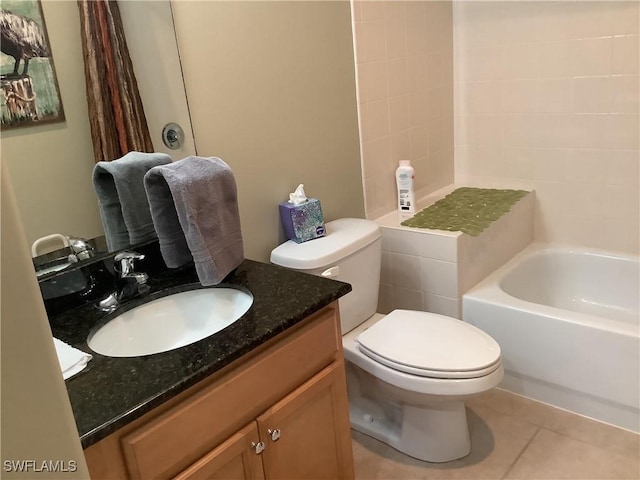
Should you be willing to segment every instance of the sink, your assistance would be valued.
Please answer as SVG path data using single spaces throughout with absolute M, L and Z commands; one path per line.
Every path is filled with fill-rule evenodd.
M 89 347 L 96 353 L 111 357 L 134 357 L 170 351 L 193 343 L 210 336 L 230 325 L 237 320 L 249 309 L 253 302 L 252 295 L 236 289 L 219 287 L 185 291 L 165 296 L 141 305 L 120 314 L 92 333 L 87 340 Z

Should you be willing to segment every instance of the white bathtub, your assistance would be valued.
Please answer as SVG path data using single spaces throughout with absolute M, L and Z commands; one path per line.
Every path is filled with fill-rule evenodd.
M 501 345 L 505 370 L 505 379 L 501 386 L 507 390 L 634 431 L 640 431 L 640 266 L 638 257 L 615 254 L 610 252 L 536 244 L 532 244 L 468 292 L 463 297 L 463 319 L 490 334 Z

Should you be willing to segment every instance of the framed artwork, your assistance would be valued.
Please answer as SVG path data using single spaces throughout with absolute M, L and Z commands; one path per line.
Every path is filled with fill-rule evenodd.
M 42 9 L 41 0 L 0 0 L 0 51 L 0 84 L 2 91 L 0 95 L 0 116 L 2 129 L 30 126 L 48 123 L 65 121 L 64 112 L 57 81 L 52 54 Z

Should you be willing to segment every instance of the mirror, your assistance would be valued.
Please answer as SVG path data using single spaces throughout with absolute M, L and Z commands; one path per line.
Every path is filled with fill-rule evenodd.
M 86 103 L 84 69 L 81 43 L 79 14 L 76 2 L 43 2 L 43 11 L 67 121 L 62 123 L 2 131 L 2 159 L 10 175 L 22 221 L 30 248 L 35 240 L 53 234 L 83 238 L 95 242 L 98 253 L 102 247 L 98 237 L 104 236 L 91 177 L 94 162 Z M 170 4 L 169 0 L 134 0 L 118 3 L 139 88 L 153 142 L 156 149 L 169 154 L 175 160 L 196 154 L 187 106 Z M 185 141 L 180 149 L 174 150 L 165 147 L 162 141 L 162 132 L 165 124 L 178 123 L 185 132 Z M 13 63 L 13 59 L 1 53 L 0 61 Z

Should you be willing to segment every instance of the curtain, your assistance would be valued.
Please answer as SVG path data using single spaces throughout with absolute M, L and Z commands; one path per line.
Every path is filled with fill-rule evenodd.
M 131 151 L 150 152 L 154 151 L 123 29 L 122 22 L 117 2 L 113 0 L 77 0 L 80 13 L 81 32 L 89 116 L 95 161 L 110 161 L 121 157 Z

